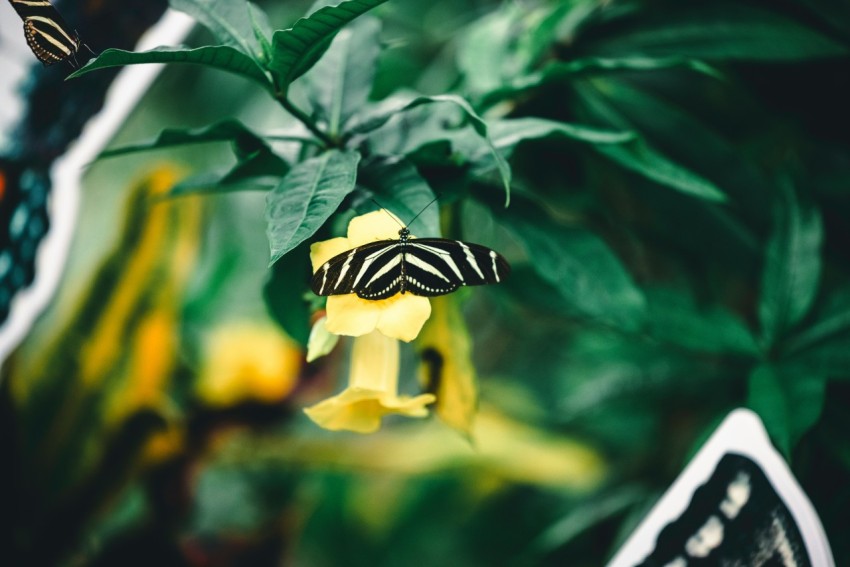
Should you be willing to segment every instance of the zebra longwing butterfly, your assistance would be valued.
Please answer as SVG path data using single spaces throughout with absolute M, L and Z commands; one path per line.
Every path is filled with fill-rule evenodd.
M 10 0 L 13 7 L 22 19 L 24 23 L 25 37 L 30 48 L 39 60 L 46 66 L 69 59 L 75 64 L 73 59 L 80 48 L 81 42 L 77 33 L 71 29 L 48 0 Z
M 419 296 L 437 296 L 451 293 L 461 286 L 499 283 L 510 274 L 510 266 L 502 256 L 493 250 L 476 244 L 441 238 L 413 238 L 406 226 L 399 231 L 399 239 L 379 241 L 363 245 L 337 255 L 322 265 L 312 278 L 311 290 L 321 296 L 355 293 L 363 299 L 374 300 L 386 299 L 396 294 L 409 292 Z

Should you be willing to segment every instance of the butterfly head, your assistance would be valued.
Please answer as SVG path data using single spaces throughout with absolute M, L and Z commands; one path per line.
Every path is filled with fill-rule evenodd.
M 398 232 L 400 240 L 407 240 L 410 236 L 410 232 L 408 228 L 407 227 L 403 227 Z

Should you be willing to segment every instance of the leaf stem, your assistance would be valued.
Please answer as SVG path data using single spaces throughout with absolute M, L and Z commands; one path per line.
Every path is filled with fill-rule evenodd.
M 297 107 L 283 93 L 279 93 L 274 96 L 284 108 L 289 113 L 303 124 L 320 140 L 328 147 L 337 147 L 340 143 L 321 130 L 312 120 L 309 116 Z

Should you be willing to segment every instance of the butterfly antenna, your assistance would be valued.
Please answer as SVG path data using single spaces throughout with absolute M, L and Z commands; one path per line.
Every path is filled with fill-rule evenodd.
M 376 200 L 372 197 L 371 201 L 376 204 L 379 208 L 380 209 L 384 210 L 388 216 L 394 220 L 397 224 L 403 228 L 406 228 L 395 216 L 389 213 L 388 209 L 387 209 Z
M 412 225 L 415 220 L 426 210 L 435 202 L 439 199 L 440 195 L 441 194 L 437 194 L 420 212 L 416 214 L 412 220 L 408 223 L 408 226 Z

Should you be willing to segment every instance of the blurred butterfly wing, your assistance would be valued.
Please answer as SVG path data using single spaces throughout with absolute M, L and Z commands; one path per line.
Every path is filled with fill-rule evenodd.
M 730 414 L 638 527 L 611 561 L 608 567 L 628 567 L 718 565 L 756 565 L 834 567 L 834 562 L 829 545 L 817 514 L 783 460 L 771 445 L 760 419 L 750 410 L 736 410 Z
M 13 299 L 19 291 L 33 282 L 35 271 L 35 259 L 38 246 L 48 229 L 47 198 L 50 186 L 49 175 L 43 171 L 0 159 L 0 324 L 5 321 L 9 313 Z

